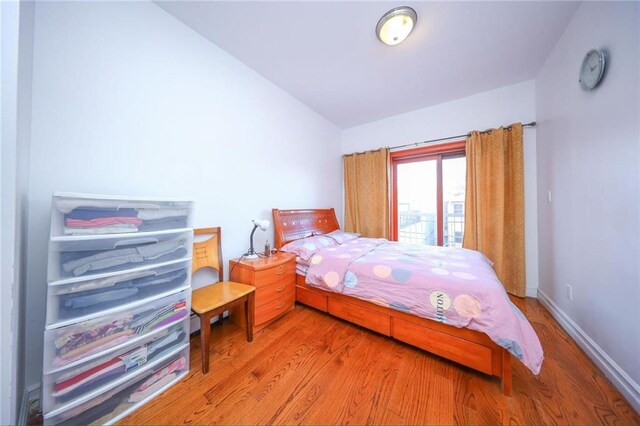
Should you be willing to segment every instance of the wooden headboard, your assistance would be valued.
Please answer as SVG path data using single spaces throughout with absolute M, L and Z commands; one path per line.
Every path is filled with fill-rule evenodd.
M 333 208 L 328 209 L 318 209 L 286 210 L 272 209 L 274 228 L 275 248 L 280 248 L 289 242 L 314 235 L 323 234 L 339 229 L 339 225 Z

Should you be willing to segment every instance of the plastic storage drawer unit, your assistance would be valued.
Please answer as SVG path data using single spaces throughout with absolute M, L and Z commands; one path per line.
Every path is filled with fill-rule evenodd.
M 153 232 L 171 229 L 192 228 L 192 215 L 193 203 L 189 201 L 154 200 L 149 198 L 137 197 L 115 200 L 110 197 L 102 196 L 83 196 L 72 194 L 56 193 L 53 198 L 52 206 L 51 237 L 56 237 L 74 235 L 85 235 L 90 236 L 97 235 Z
M 44 361 L 44 372 L 46 373 L 80 359 L 86 360 L 93 356 L 111 348 L 127 342 L 158 329 L 180 321 L 189 316 L 190 296 L 190 289 L 182 292 L 149 302 L 134 308 L 125 307 L 121 311 L 80 323 L 45 330 Z
M 58 324 L 58 326 L 89 319 L 118 309 L 124 304 L 136 302 L 141 303 L 154 297 L 188 287 L 191 270 L 191 264 L 189 259 L 168 262 L 159 266 L 148 266 L 124 272 L 119 272 L 107 277 L 97 279 L 67 280 L 50 283 L 47 300 L 47 313 L 46 326 Z
M 179 381 L 189 371 L 189 352 L 193 202 L 185 200 L 54 193 L 52 203 L 47 279 L 47 307 L 43 357 L 42 396 L 41 404 L 45 424 L 66 424 L 113 423 Z
M 157 264 L 190 257 L 192 250 L 192 230 L 186 231 L 161 231 L 153 234 L 137 235 L 119 235 L 96 238 L 77 237 L 54 239 L 50 240 L 50 254 L 48 264 L 48 281 L 53 282 L 67 278 L 84 277 L 131 269 L 147 265 Z
M 42 407 L 45 412 L 51 412 L 59 409 L 63 406 L 72 404 L 78 399 L 102 387 L 106 387 L 113 383 L 121 382 L 122 376 L 133 376 L 134 372 L 146 365 L 165 356 L 169 353 L 188 342 L 189 334 L 189 324 L 186 320 L 167 328 L 158 330 L 146 336 L 142 341 L 130 343 L 110 352 L 105 353 L 93 360 L 59 370 L 43 376 L 43 392 Z
M 189 345 L 185 344 L 179 349 L 168 354 L 164 359 L 152 362 L 136 371 L 132 376 L 128 376 L 121 382 L 116 382 L 87 394 L 71 403 L 44 415 L 44 425 L 60 424 L 83 425 L 94 423 L 112 423 L 123 417 L 135 408 L 157 395 L 186 374 L 189 367 Z

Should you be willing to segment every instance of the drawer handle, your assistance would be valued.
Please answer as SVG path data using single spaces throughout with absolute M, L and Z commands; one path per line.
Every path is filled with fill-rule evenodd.
M 276 289 L 276 292 L 280 292 L 284 291 L 285 287 L 281 287 L 281 288 Z
M 159 241 L 159 240 L 155 238 L 138 238 L 140 239 L 135 239 L 118 241 L 114 244 L 114 248 L 117 248 L 123 246 L 127 246 L 139 244 L 155 243 L 156 245 Z
M 282 275 L 284 272 L 284 267 L 285 266 L 281 265 L 279 267 L 278 265 L 277 275 Z
M 286 303 L 283 302 L 283 303 L 276 307 L 275 309 L 279 309 L 285 306 Z

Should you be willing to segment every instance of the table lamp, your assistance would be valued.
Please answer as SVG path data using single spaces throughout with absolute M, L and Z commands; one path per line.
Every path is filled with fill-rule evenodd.
M 258 258 L 258 254 L 254 251 L 253 238 L 255 232 L 258 227 L 262 230 L 266 231 L 271 223 L 267 220 L 259 220 L 257 219 L 252 221 L 254 225 L 253 229 L 250 235 L 250 247 L 248 251 L 244 255 L 244 259 L 253 259 Z

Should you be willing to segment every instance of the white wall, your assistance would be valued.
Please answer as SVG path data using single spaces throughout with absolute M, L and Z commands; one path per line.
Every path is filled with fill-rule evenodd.
M 342 152 L 347 153 L 372 149 L 385 146 L 393 146 L 457 135 L 465 134 L 472 130 L 482 130 L 518 122 L 527 123 L 535 120 L 535 96 L 534 84 L 532 80 L 415 111 L 344 130 L 343 135 Z M 537 209 L 536 170 L 536 128 L 524 128 L 525 190 L 525 230 L 526 274 L 527 295 L 535 297 L 538 285 Z
M 196 201 L 195 226 L 222 226 L 224 259 L 240 256 L 247 248 L 252 218 L 271 218 L 271 208 L 340 207 L 340 133 L 339 129 L 150 2 L 84 2 L 56 3 L 41 2 L 36 5 L 34 49 L 31 169 L 29 192 L 29 248 L 27 310 L 30 314 L 27 322 L 26 384 L 40 380 L 46 285 L 46 265 L 51 193 L 55 191 L 182 197 Z M 256 234 L 256 246 L 262 247 L 267 236 L 272 242 L 273 230 Z
M 0 424 L 18 423 L 18 409 L 22 395 L 24 362 L 21 355 L 24 342 L 24 290 L 26 257 L 25 250 L 26 244 L 25 237 L 27 204 L 26 199 L 28 175 L 30 115 L 31 67 L 33 49 L 33 2 L 2 2 L 0 9 L 2 36 L 2 100 L 0 111 L 2 122 L 0 166 L 1 198 L 0 221 L 2 225 L 0 229 L 1 242 L 0 247 L 1 270 L 0 301 L 0 340 L 4 346 L 0 353 Z
M 538 163 L 540 297 L 566 328 L 640 411 L 640 320 L 640 174 L 640 10 L 638 2 L 584 3 L 579 8 L 536 78 L 536 113 L 538 120 Z M 601 85 L 591 92 L 585 92 L 578 86 L 578 71 L 585 53 L 593 47 L 606 49 L 609 53 L 608 67 Z M 567 298 L 566 284 L 573 286 L 573 301 Z M 552 204 L 546 201 L 547 190 L 553 191 Z
M 16 387 L 17 391 L 16 406 L 19 407 L 23 398 L 37 395 L 37 389 L 25 387 L 24 377 L 25 361 L 24 357 L 26 341 L 26 293 L 27 263 L 29 256 L 27 251 L 29 203 L 28 198 L 30 167 L 31 125 L 31 115 L 32 105 L 31 101 L 32 87 L 33 57 L 33 46 L 35 11 L 35 2 L 20 0 L 20 9 L 18 80 L 17 151 L 16 164 L 17 168 L 16 183 L 16 218 L 15 229 L 19 236 L 16 241 L 15 254 L 16 280 L 18 287 L 13 297 L 18 301 L 19 309 L 14 305 L 16 311 L 18 335 L 16 337 L 17 356 L 14 364 L 17 372 Z
M 16 359 L 15 355 L 14 337 L 17 333 L 13 325 L 15 316 L 14 311 L 19 308 L 14 300 L 15 279 L 14 258 L 14 248 L 16 244 L 16 234 L 14 226 L 16 211 L 16 187 L 17 103 L 18 42 L 19 26 L 19 4 L 14 2 L 0 4 L 2 76 L 0 115 L 2 119 L 0 154 L 0 186 L 1 190 L 0 209 L 0 248 L 1 270 L 0 293 L 0 341 L 9 342 L 7 350 L 0 350 L 0 423 L 5 424 L 16 423 L 15 414 L 16 382 L 14 372 Z

